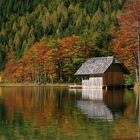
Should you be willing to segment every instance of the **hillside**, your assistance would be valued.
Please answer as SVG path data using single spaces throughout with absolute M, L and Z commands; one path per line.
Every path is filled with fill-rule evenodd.
M 96 56 L 103 56 L 112 54 L 112 30 L 115 28 L 113 27 L 119 25 L 116 17 L 118 12 L 120 12 L 124 2 L 124 0 L 114 0 L 110 1 L 104 0 L 90 0 L 87 2 L 84 0 L 32 0 L 24 0 L 26 1 L 19 0 L 15 2 L 15 0 L 1 0 L 0 3 L 0 41 L 0 67 L 1 71 L 8 71 L 10 66 L 10 71 L 13 63 L 19 64 L 24 59 L 27 54 L 31 57 L 30 52 L 36 48 L 35 46 L 38 46 L 36 50 L 37 51 L 44 46 L 43 49 L 47 51 L 44 52 L 45 57 L 48 62 L 48 52 L 53 50 L 57 48 L 59 53 L 57 57 L 55 52 L 52 56 L 59 58 L 59 63 L 53 60 L 49 61 L 51 63 L 50 66 L 55 67 L 50 70 L 44 70 L 47 77 L 53 73 L 48 74 L 52 69 L 56 69 L 51 79 L 56 79 L 58 80 L 65 79 L 65 81 L 70 81 L 69 77 L 72 76 L 75 70 L 78 67 L 77 64 L 81 64 L 86 58 Z M 36 79 L 33 73 L 43 73 L 37 68 L 43 66 L 35 66 L 29 69 L 29 73 L 24 74 L 18 73 L 18 78 L 16 78 L 16 81 L 23 81 L 23 79 L 34 81 Z M 67 52 L 73 52 L 70 57 L 74 56 L 73 60 L 64 60 L 70 56 L 66 56 Z M 75 46 L 80 46 L 79 50 L 76 48 L 72 48 Z M 88 53 L 82 55 L 83 50 Z M 37 79 L 40 81 L 44 75 Z M 23 78 L 25 74 L 29 75 L 25 78 Z M 60 58 L 61 52 L 64 56 Z M 12 69 L 16 72 L 17 68 Z M 66 46 L 69 47 L 65 51 Z M 22 67 L 26 68 L 25 67 L 22 63 Z M 60 59 L 62 61 L 60 65 L 60 63 Z M 36 72 L 30 72 L 33 71 L 38 71 Z M 77 50 L 80 52 L 76 52 Z

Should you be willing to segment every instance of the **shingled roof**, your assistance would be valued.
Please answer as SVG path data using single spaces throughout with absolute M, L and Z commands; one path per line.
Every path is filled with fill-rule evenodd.
M 112 63 L 118 64 L 122 64 L 121 65 L 123 69 L 125 74 L 129 74 L 129 72 L 125 66 L 124 66 L 122 62 L 112 56 L 108 56 L 110 57 L 97 57 L 89 59 L 79 68 L 75 74 L 76 75 L 88 75 L 99 74 L 103 74 L 109 67 Z

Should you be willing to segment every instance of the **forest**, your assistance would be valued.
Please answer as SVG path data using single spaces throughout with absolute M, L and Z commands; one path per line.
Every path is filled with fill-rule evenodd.
M 11 0 L 1 0 L 0 3 L 0 63 L 0 70 L 5 82 L 31 82 L 42 83 L 65 82 L 74 82 L 78 81 L 78 78 L 74 76 L 75 72 L 85 60 L 92 57 L 103 56 L 107 56 L 114 55 L 124 61 L 131 73 L 130 76 L 126 77 L 126 83 L 131 84 L 134 79 L 135 71 L 132 63 L 128 63 L 128 58 L 120 53 L 118 54 L 119 50 L 124 51 L 129 49 L 124 45 L 122 50 L 122 44 L 118 43 L 119 35 L 118 30 L 121 30 L 121 14 L 125 9 L 127 12 L 126 0 L 90 0 L 87 2 L 83 0 L 24 0 L 26 1 L 18 0 L 19 1 Z M 134 57 L 130 53 L 129 58 L 133 61 Z

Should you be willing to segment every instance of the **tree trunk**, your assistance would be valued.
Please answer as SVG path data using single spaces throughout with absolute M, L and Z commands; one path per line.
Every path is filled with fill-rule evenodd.
M 138 82 L 140 82 L 140 28 L 139 21 L 137 21 L 137 26 L 138 38 L 137 37 L 138 41 Z

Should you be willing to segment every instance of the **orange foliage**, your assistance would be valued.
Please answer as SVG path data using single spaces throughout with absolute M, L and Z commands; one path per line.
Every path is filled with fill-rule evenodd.
M 74 36 L 68 37 L 67 37 L 63 39 L 59 42 L 60 46 L 59 50 L 60 60 L 61 62 L 63 75 L 65 75 L 67 77 L 72 77 L 77 68 L 76 65 L 82 63 L 85 59 L 86 53 L 85 49 L 83 52 L 84 46 L 80 41 L 80 37 L 78 36 L 72 35 Z M 88 46 L 87 49 L 89 49 Z
M 79 47 L 76 43 L 77 40 L 78 42 L 79 37 L 77 36 L 70 36 L 72 37 L 67 37 L 61 40 L 60 42 L 60 46 L 61 46 L 59 50 L 61 58 L 70 57 L 76 52 L 74 51 L 78 51 L 80 46 Z
M 55 116 L 57 110 L 56 103 L 56 97 L 54 93 L 53 95 L 51 89 L 49 89 L 45 88 L 45 90 L 41 88 L 37 87 L 36 86 L 36 90 L 27 87 L 27 88 L 23 90 L 23 88 L 3 88 L 3 89 L 2 93 L 4 93 L 6 94 L 2 94 L 4 102 L 7 112 L 8 121 L 12 122 L 14 118 L 14 113 L 17 112 L 22 112 L 23 115 L 25 120 L 29 121 L 33 120 L 33 124 L 35 124 L 42 128 L 52 121 L 54 119 L 53 116 Z M 22 94 L 23 92 L 28 94 Z M 31 118 L 29 117 L 33 116 L 33 118 Z M 47 90 L 47 95 L 46 93 Z
M 140 1 L 135 0 L 131 0 L 125 4 L 123 13 L 119 16 L 119 19 L 120 29 L 116 35 L 112 35 L 116 38 L 115 41 L 115 45 L 114 52 L 116 56 L 117 57 L 123 59 L 126 65 L 130 70 L 134 70 L 134 66 L 135 67 L 137 66 L 133 63 L 135 62 L 136 64 L 137 60 L 138 44 L 138 34 L 140 26 L 139 28 L 137 25 L 137 24 L 140 20 Z
M 53 76 L 56 72 L 56 68 L 55 61 L 56 61 L 55 56 L 55 51 L 57 50 L 53 49 L 48 51 L 47 51 L 44 58 L 45 62 L 45 68 L 44 68 L 46 72 L 49 76 Z
M 91 51 L 89 46 L 81 41 L 79 36 L 76 36 L 72 35 L 74 36 L 64 38 L 64 39 L 60 40 L 56 46 L 49 47 L 43 43 L 40 42 L 35 44 L 28 50 L 24 53 L 22 58 L 18 61 L 16 61 L 16 59 L 12 52 L 10 52 L 7 64 L 5 68 L 6 75 L 5 76 L 6 79 L 13 79 L 13 81 L 18 82 L 31 82 L 31 81 L 39 83 L 52 82 L 56 79 L 60 80 L 63 78 L 67 78 L 67 79 L 73 76 L 78 67 L 78 64 L 81 64 L 87 57 Z

